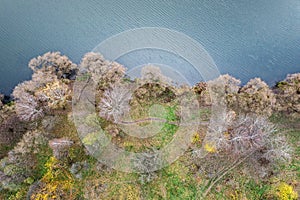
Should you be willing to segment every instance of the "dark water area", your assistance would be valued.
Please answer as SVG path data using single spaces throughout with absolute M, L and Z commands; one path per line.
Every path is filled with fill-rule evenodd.
M 228 73 L 242 80 L 243 84 L 253 77 L 260 77 L 270 85 L 283 78 L 289 73 L 300 72 L 300 0 L 264 0 L 242 1 L 230 0 L 226 1 L 220 0 L 153 0 L 149 1 L 127 0 L 123 1 L 117 0 L 91 0 L 87 1 L 71 0 L 53 0 L 49 1 L 41 0 L 0 0 L 0 92 L 9 94 L 14 86 L 22 81 L 30 79 L 31 72 L 27 65 L 30 59 L 49 51 L 59 51 L 67 55 L 74 63 L 79 63 L 81 58 L 85 53 L 90 51 L 106 38 L 130 29 L 144 27 L 163 27 L 184 33 L 200 43 L 212 57 L 221 73 Z M 121 63 L 132 67 L 142 63 L 138 56 L 142 57 L 141 53 L 133 54 L 137 62 L 124 58 L 120 59 Z M 187 71 L 189 66 L 182 65 L 182 70 Z M 172 59 L 168 59 L 168 65 L 172 67 Z

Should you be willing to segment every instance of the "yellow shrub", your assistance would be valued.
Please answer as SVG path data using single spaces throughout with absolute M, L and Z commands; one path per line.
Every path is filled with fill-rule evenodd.
M 56 199 L 60 199 L 60 197 L 62 197 L 70 199 L 75 199 L 76 194 L 75 189 L 75 181 L 71 174 L 70 173 L 65 167 L 60 165 L 59 161 L 54 157 L 51 157 L 44 166 L 48 169 L 46 173 L 41 180 L 42 186 L 42 188 L 35 194 L 31 196 L 31 199 L 39 200 Z
M 125 185 L 121 188 L 119 198 L 121 200 L 125 199 L 128 200 L 139 200 L 140 198 L 139 189 L 130 185 Z
M 289 185 L 285 183 L 281 183 L 278 187 L 277 190 L 278 198 L 281 200 L 294 200 L 298 198 L 298 196 L 297 192 L 294 191 L 292 186 Z
M 194 144 L 200 141 L 200 135 L 197 133 L 195 133 L 192 138 L 191 140 L 192 144 Z
M 211 153 L 215 153 L 217 150 L 214 144 L 209 142 L 207 142 L 206 144 L 205 142 L 204 148 L 207 152 Z
M 47 101 L 48 107 L 54 109 L 60 108 L 64 108 L 71 99 L 71 92 L 66 84 L 61 81 L 57 80 L 53 81 L 53 82 L 46 84 L 47 85 L 36 92 L 36 96 L 45 101 Z

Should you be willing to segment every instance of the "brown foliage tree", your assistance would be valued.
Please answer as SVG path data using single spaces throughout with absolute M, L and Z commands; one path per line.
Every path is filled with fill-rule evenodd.
M 297 74 L 292 74 L 287 76 L 285 80 L 282 81 L 277 84 L 275 90 L 276 94 L 277 102 L 276 108 L 280 111 L 284 111 L 290 113 L 294 113 L 299 114 L 300 112 L 300 73 L 295 73 Z
M 13 105 L 10 106 L 6 105 L 0 111 L 0 158 L 1 158 L 12 148 L 15 143 L 19 141 L 22 136 L 27 130 L 32 128 L 33 127 L 29 124 L 25 123 L 19 119 L 20 118 L 16 115 L 15 110 Z
M 196 84 L 193 88 L 193 89 L 197 96 L 200 106 L 207 106 L 211 105 L 211 100 L 209 91 L 207 83 L 203 82 L 200 82 Z
M 211 81 L 208 81 L 208 90 L 210 94 L 211 100 L 213 104 L 223 104 L 232 109 L 236 110 L 238 103 L 237 99 L 238 93 L 240 86 L 241 81 L 227 74 L 226 74 L 218 77 L 218 78 Z
M 36 120 L 41 118 L 49 111 L 55 109 L 61 108 L 65 108 L 70 101 L 71 97 L 69 86 L 65 82 L 69 83 L 63 79 L 58 79 L 56 75 L 48 71 L 38 71 L 32 75 L 32 80 L 24 82 L 16 86 L 13 92 L 13 97 L 15 98 L 16 108 L 16 112 L 20 118 L 25 121 L 31 121 Z
M 36 58 L 33 58 L 29 63 L 29 67 L 35 72 L 41 71 L 44 72 L 49 72 L 53 74 L 57 75 L 58 78 L 68 78 L 71 74 L 72 76 L 73 71 L 76 70 L 76 64 L 72 63 L 68 57 L 63 55 L 62 56 L 60 52 L 48 52 L 43 55 Z
M 91 75 L 91 78 L 94 82 L 96 84 L 102 89 L 108 87 L 109 87 L 114 83 L 119 82 L 121 78 L 125 75 L 125 69 L 123 66 L 116 62 L 112 62 L 104 59 L 102 55 L 98 53 L 91 52 L 86 54 L 85 54 L 81 61 L 80 68 L 81 73 L 87 73 Z
M 254 78 L 249 81 L 246 85 L 241 88 L 239 94 L 238 98 L 239 106 L 242 112 L 250 113 L 254 113 L 260 115 L 270 116 L 272 113 L 273 107 L 275 106 L 276 100 L 275 96 L 271 89 L 270 89 L 266 83 L 259 78 Z

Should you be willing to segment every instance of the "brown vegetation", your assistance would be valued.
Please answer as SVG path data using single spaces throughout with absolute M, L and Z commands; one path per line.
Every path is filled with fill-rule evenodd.
M 286 79 L 278 83 L 275 88 L 276 95 L 277 101 L 276 108 L 277 110 L 292 114 L 292 113 L 296 114 L 300 114 L 300 73 L 295 73 L 297 74 L 292 74 L 287 76 Z
M 237 167 L 262 180 L 275 174 L 275 167 L 291 159 L 291 150 L 285 139 L 269 120 L 274 108 L 289 114 L 294 113 L 300 114 L 300 74 L 289 75 L 284 81 L 278 83 L 275 89 L 276 96 L 264 81 L 258 78 L 253 79 L 243 86 L 239 80 L 227 74 L 206 83 L 200 82 L 192 88 L 188 86 L 175 87 L 171 80 L 162 74 L 158 67 L 148 66 L 142 70 L 142 77 L 134 80 L 125 80 L 125 68 L 116 62 L 108 61 L 99 53 L 88 53 L 82 58 L 80 69 L 66 57 L 57 52 L 49 52 L 30 61 L 29 66 L 33 71 L 32 79 L 19 84 L 13 91 L 14 101 L 6 105 L 1 101 L 4 95 L 0 95 L 0 145 L 15 145 L 4 151 L 0 164 L 0 199 L 2 190 L 13 192 L 22 190 L 27 191 L 35 180 L 37 186 L 29 196 L 33 199 L 53 199 L 57 198 L 74 199 L 100 193 L 101 197 L 108 192 L 109 184 L 114 185 L 119 181 L 116 171 L 108 171 L 104 166 L 98 179 L 103 178 L 101 184 L 95 180 L 96 169 L 96 162 L 80 144 L 80 139 L 76 133 L 76 128 L 71 119 L 70 108 L 70 103 L 72 99 L 72 78 L 78 74 L 96 84 L 96 96 L 95 109 L 97 113 L 90 118 L 91 123 L 101 124 L 102 128 L 110 134 L 112 141 L 121 148 L 130 149 L 134 152 L 145 151 L 131 161 L 132 167 L 136 170 L 144 173 L 139 177 L 143 177 L 142 185 L 150 184 L 163 177 L 168 180 L 175 180 L 169 185 L 160 185 L 164 188 L 165 198 L 169 195 L 167 189 L 172 189 L 175 195 L 184 184 L 189 181 L 193 182 L 195 177 L 201 177 L 204 185 L 204 179 L 208 179 L 206 187 L 204 186 L 204 196 L 208 194 L 214 185 L 231 171 Z M 195 137 L 191 139 L 193 156 L 186 152 L 183 157 L 189 162 L 194 177 L 184 174 L 181 178 L 176 178 L 178 172 L 167 174 L 165 169 L 158 172 L 159 176 L 152 172 L 161 158 L 155 153 L 164 145 L 175 138 L 182 112 L 180 109 L 187 104 L 179 104 L 177 99 L 193 91 L 197 95 L 200 109 L 188 114 L 193 118 L 206 116 L 205 120 L 210 123 L 192 124 L 195 128 Z M 161 120 L 162 130 L 152 138 L 147 138 L 142 141 L 127 134 L 120 126 L 120 122 L 127 125 L 146 127 L 149 123 L 153 123 L 155 119 Z M 137 182 L 135 189 L 124 182 L 137 181 L 137 175 L 126 174 L 130 178 L 121 183 L 123 190 L 115 187 L 123 193 L 129 192 L 124 197 L 138 198 L 141 192 Z M 217 113 L 211 113 L 209 107 L 215 104 L 223 106 L 228 109 L 216 109 Z M 116 181 L 108 184 L 110 176 L 117 176 Z M 134 91 L 130 91 L 131 82 L 135 86 Z M 128 113 L 132 119 L 122 119 Z M 159 106 L 152 108 L 156 103 L 164 106 Z M 56 115 L 59 111 L 65 115 Z M 78 170 L 82 164 L 86 167 Z M 196 168 L 203 174 L 197 173 Z M 85 187 L 79 188 L 85 183 Z
M 251 79 L 247 84 L 240 89 L 239 94 L 239 106 L 243 112 L 248 113 L 254 113 L 260 115 L 271 116 L 274 107 L 276 102 L 276 99 L 274 94 L 272 90 L 270 89 L 269 88 L 267 84 L 259 78 L 254 78 L 256 79 Z
M 105 89 L 109 87 L 113 84 L 119 82 L 121 78 L 123 78 L 125 74 L 125 68 L 121 65 L 118 63 L 109 61 L 104 59 L 102 55 L 98 53 L 97 53 L 92 52 L 85 54 L 80 64 L 80 73 L 86 74 L 85 73 L 89 74 L 96 85 L 101 89 Z
M 33 121 L 42 118 L 49 110 L 65 108 L 70 101 L 71 100 L 69 84 L 69 80 L 65 78 L 64 74 L 72 73 L 71 72 L 77 66 L 71 62 L 66 56 L 61 56 L 59 52 L 55 52 L 53 53 L 47 53 L 42 56 L 35 58 L 30 61 L 29 66 L 34 72 L 30 81 L 26 81 L 16 86 L 13 92 L 13 97 L 15 98 L 16 108 L 16 112 L 21 120 L 28 121 Z

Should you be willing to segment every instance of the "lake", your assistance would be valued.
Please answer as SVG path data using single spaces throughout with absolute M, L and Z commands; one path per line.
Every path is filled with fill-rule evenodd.
M 251 1 L 221 0 L 128 0 L 124 1 L 116 0 L 91 0 L 87 1 L 73 0 L 53 0 L 49 1 L 41 0 L 0 0 L 0 92 L 9 94 L 14 86 L 21 81 L 30 79 L 31 72 L 27 65 L 28 61 L 32 58 L 49 51 L 59 51 L 67 55 L 74 63 L 79 63 L 82 56 L 91 50 L 104 40 L 118 33 L 131 29 L 143 27 L 163 27 L 181 32 L 198 41 L 212 57 L 221 73 L 228 73 L 240 79 L 245 83 L 251 78 L 260 77 L 271 85 L 282 79 L 289 73 L 300 72 L 300 0 L 255 0 Z M 143 61 L 141 52 L 132 54 L 127 58 L 120 59 L 121 63 L 133 67 Z M 172 59 L 167 59 L 168 65 L 172 67 Z M 188 67 L 183 64 L 181 69 L 187 71 Z M 131 62 L 130 56 L 140 62 Z

